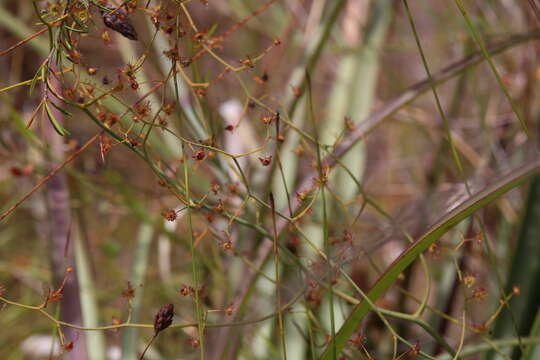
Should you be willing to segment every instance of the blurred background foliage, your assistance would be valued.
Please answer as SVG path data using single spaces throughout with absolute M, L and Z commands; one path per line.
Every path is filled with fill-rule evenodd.
M 246 1 L 180 0 L 118 1 L 84 0 L 4 1 L 0 3 L 0 248 L 0 358 L 5 359 L 138 359 L 153 335 L 154 316 L 163 305 L 174 304 L 175 316 L 171 328 L 159 333 L 144 357 L 148 359 L 413 359 L 538 359 L 539 303 L 538 178 L 528 181 L 540 168 L 537 146 L 540 15 L 536 1 L 342 0 Z

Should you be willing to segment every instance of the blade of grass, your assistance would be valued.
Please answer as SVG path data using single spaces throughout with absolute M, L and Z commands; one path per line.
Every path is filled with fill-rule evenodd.
M 403 271 L 425 250 L 451 228 L 501 196 L 508 191 L 524 183 L 531 176 L 540 171 L 540 158 L 502 177 L 499 181 L 470 198 L 451 211 L 434 225 L 421 237 L 407 248 L 392 264 L 378 280 L 367 294 L 372 303 L 378 300 L 383 294 L 395 281 L 399 275 Z M 354 307 L 344 324 L 336 335 L 327 346 L 320 359 L 325 360 L 332 358 L 332 347 L 336 346 L 340 353 L 349 339 L 357 329 L 361 321 L 370 310 L 367 302 L 363 301 Z
M 538 238 L 540 231 L 540 189 L 540 177 L 536 176 L 532 180 L 522 221 L 516 247 L 512 259 L 512 263 L 508 273 L 509 274 L 506 284 L 506 292 L 511 293 L 515 287 L 519 287 L 520 295 L 513 298 L 510 304 L 511 313 L 507 311 L 502 312 L 496 320 L 494 328 L 494 337 L 501 338 L 509 336 L 515 336 L 536 335 L 532 330 L 535 317 L 530 316 L 535 313 L 540 315 L 540 290 L 539 286 L 540 272 L 540 262 L 536 260 L 540 257 L 540 245 Z M 521 354 L 520 348 L 515 348 L 512 355 L 513 359 L 526 359 L 528 350 Z M 499 358 L 492 352 L 488 354 L 488 359 Z M 517 326 L 518 334 L 514 333 Z
M 352 132 L 348 134 L 334 151 L 334 153 L 325 158 L 324 163 L 331 167 L 335 165 L 334 158 L 339 157 L 346 153 L 353 145 L 372 131 L 386 119 L 403 107 L 408 104 L 431 88 L 429 80 L 423 80 L 410 87 L 390 101 L 382 108 L 374 112 Z M 469 68 L 482 62 L 483 58 L 480 53 L 474 53 L 466 57 L 449 65 L 433 75 L 433 81 L 437 86 L 453 78 Z M 502 52 L 514 46 L 536 39 L 540 37 L 540 32 L 529 33 L 512 36 L 506 41 L 494 46 L 490 52 L 493 54 Z M 248 267 L 245 273 L 242 283 L 239 287 L 238 298 L 245 299 L 255 281 L 259 273 Z M 268 256 L 272 249 L 272 242 L 263 242 L 257 250 L 256 260 L 253 263 L 256 268 L 261 268 L 268 258 Z M 317 176 L 317 170 L 312 170 L 305 175 L 298 183 L 294 192 L 307 188 L 311 185 L 312 178 Z M 277 225 L 279 234 L 289 225 L 287 220 L 280 218 Z M 295 204 L 292 212 L 296 211 L 299 204 Z M 134 151 L 136 150 L 130 147 Z
M 530 346 L 527 346 L 528 345 L 525 341 L 525 339 L 521 338 L 522 342 L 519 344 L 524 344 L 526 345 L 526 352 L 522 358 L 525 360 L 531 359 L 531 360 L 540 358 L 540 346 L 538 346 L 538 343 L 534 343 L 530 344 Z M 531 329 L 531 335 L 535 335 L 540 334 L 540 311 L 537 311 L 535 320 Z
M 528 338 L 524 338 L 520 339 L 514 338 L 497 340 L 490 343 L 485 343 L 483 344 L 466 346 L 461 350 L 460 355 L 465 358 L 465 357 L 489 351 L 495 346 L 499 348 L 509 347 L 513 347 L 518 346 L 520 342 L 527 345 L 531 344 L 540 344 L 540 337 L 532 337 Z M 437 360 L 451 360 L 453 359 L 452 355 L 446 354 L 438 357 L 437 356 Z

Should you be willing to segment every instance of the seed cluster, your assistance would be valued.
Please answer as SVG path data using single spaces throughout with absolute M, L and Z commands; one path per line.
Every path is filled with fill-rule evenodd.
M 161 307 L 155 316 L 154 327 L 155 333 L 156 335 L 167 328 L 172 324 L 172 320 L 174 315 L 174 308 L 173 304 L 169 304 Z

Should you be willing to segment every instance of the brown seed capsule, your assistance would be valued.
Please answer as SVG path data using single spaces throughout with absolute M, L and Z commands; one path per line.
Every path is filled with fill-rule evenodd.
M 177 214 L 175 210 L 173 209 L 165 211 L 164 210 L 161 214 L 165 219 L 171 222 L 175 221 L 177 218 Z
M 194 294 L 194 290 L 195 291 L 193 287 L 186 285 L 184 285 L 180 290 L 180 294 L 183 296 L 188 296 Z
M 131 40 L 137 40 L 138 38 L 137 34 L 125 11 L 121 9 L 115 9 L 109 8 L 113 11 L 107 12 L 102 9 L 100 9 L 103 20 L 105 25 L 109 28 L 121 34 L 125 37 Z
M 127 282 L 127 287 L 126 289 L 122 291 L 122 296 L 126 297 L 127 299 L 131 300 L 134 298 L 135 294 L 135 287 L 134 289 L 130 281 Z
M 74 347 L 74 342 L 72 341 L 68 341 L 70 342 L 66 342 L 63 346 L 63 347 L 66 352 L 70 352 L 72 351 Z
M 196 152 L 195 153 L 192 157 L 195 160 L 199 161 L 204 160 L 204 159 L 206 156 L 206 154 L 204 150 L 200 150 Z
M 161 307 L 155 316 L 154 328 L 156 336 L 160 332 L 164 330 L 172 324 L 172 320 L 174 315 L 174 308 L 173 304 L 169 304 Z
M 272 160 L 272 155 L 265 157 L 260 157 L 258 158 L 261 163 L 263 166 L 267 166 L 271 164 Z

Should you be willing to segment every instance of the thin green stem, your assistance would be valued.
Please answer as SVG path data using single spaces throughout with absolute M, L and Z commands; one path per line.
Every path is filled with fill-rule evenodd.
M 202 305 L 200 297 L 201 285 L 200 283 L 199 268 L 197 256 L 195 249 L 192 220 L 192 205 L 190 195 L 190 187 L 188 161 L 185 150 L 183 148 L 184 168 L 184 182 L 186 195 L 186 199 L 188 203 L 187 212 L 188 235 L 190 239 L 190 248 L 192 259 L 192 273 L 194 286 L 195 290 L 194 294 L 198 328 L 199 339 L 200 359 L 204 360 L 205 356 L 205 347 L 204 336 L 205 330 Z
M 491 56 L 483 40 L 469 17 L 463 4 L 462 0 L 454 0 L 465 21 L 467 27 L 476 44 L 479 46 L 484 57 L 492 71 L 498 83 L 518 120 L 528 139 L 531 140 L 532 136 L 529 129 L 518 108 L 517 105 L 511 96 L 499 73 Z
M 281 291 L 279 257 L 278 236 L 276 222 L 275 205 L 274 198 L 272 192 L 270 192 L 269 196 L 272 209 L 272 218 L 273 240 L 274 260 L 275 280 L 276 298 L 276 302 L 278 317 L 278 323 L 281 342 L 281 347 L 282 359 L 287 360 L 287 354 L 285 332 L 283 317 L 281 310 Z
M 328 176 L 325 172 L 324 166 L 322 162 L 321 151 L 319 142 L 318 125 L 316 122 L 313 106 L 311 79 L 309 73 L 306 73 L 306 79 L 308 94 L 308 100 L 309 116 L 314 129 L 317 160 L 318 176 L 317 182 L 319 187 L 320 187 L 321 199 L 323 230 L 323 243 L 327 253 L 330 245 L 329 240 L 328 223 L 326 201 L 326 195 L 325 188 Z M 335 338 L 336 332 L 335 325 L 334 302 L 333 288 L 332 279 L 330 280 L 329 303 L 331 334 L 333 339 Z M 332 349 L 333 353 L 333 360 L 337 360 L 337 349 L 334 345 Z

